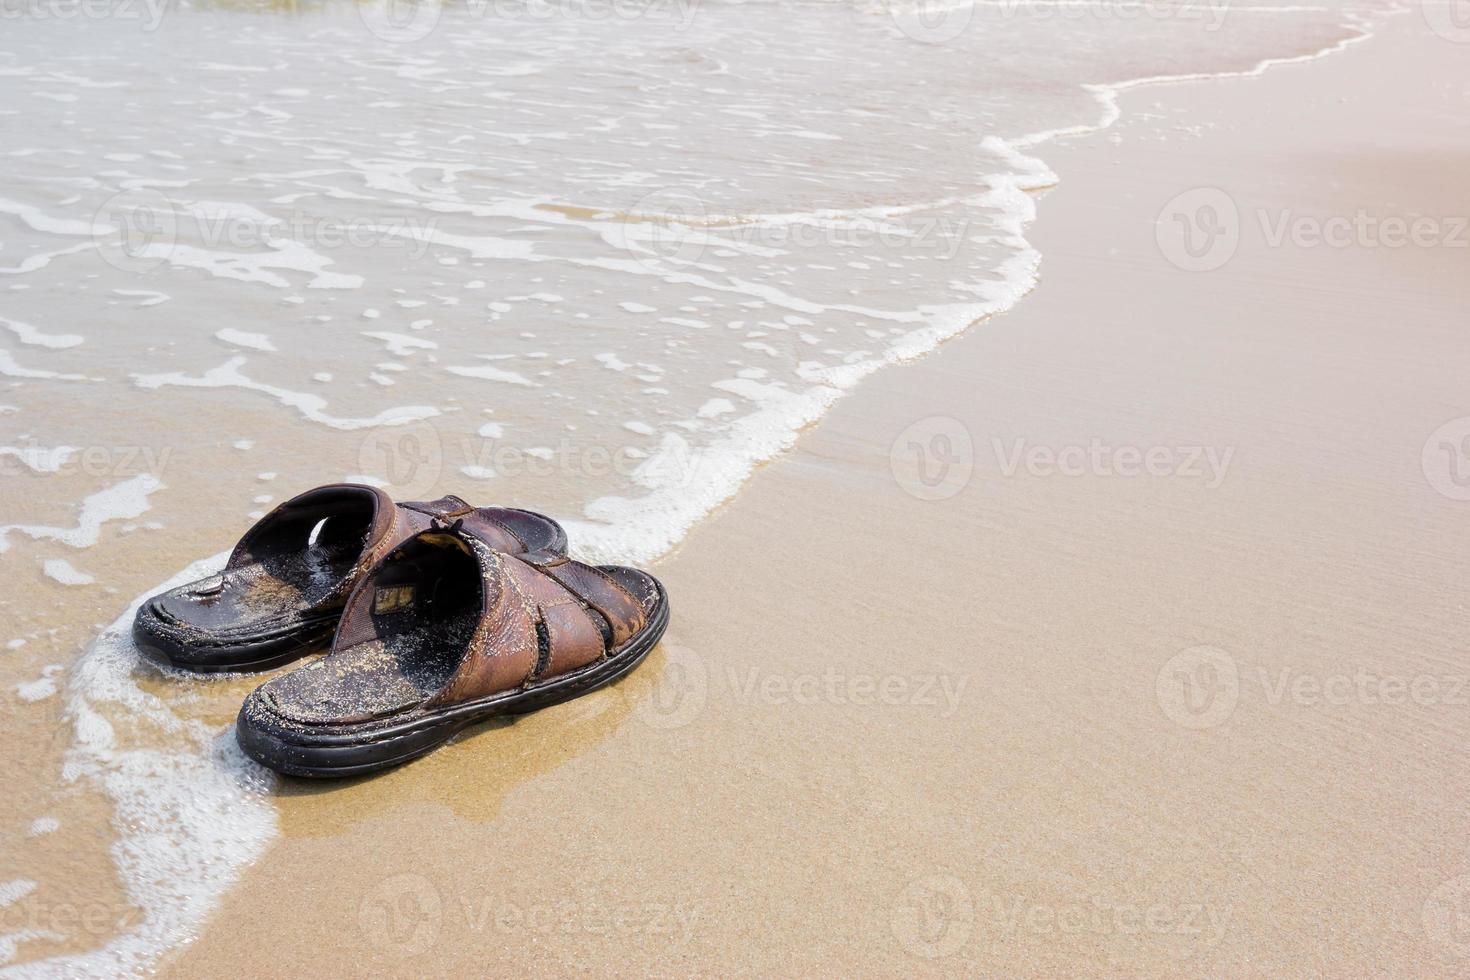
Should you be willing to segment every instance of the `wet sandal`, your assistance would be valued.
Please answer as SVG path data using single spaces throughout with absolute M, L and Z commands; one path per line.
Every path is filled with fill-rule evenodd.
M 430 526 L 435 519 L 461 520 L 496 548 L 509 552 L 566 553 L 566 533 L 553 519 L 532 512 L 505 508 L 474 508 L 453 495 L 429 502 L 394 503 L 381 489 L 355 484 L 335 484 L 315 488 L 281 504 L 247 531 L 233 551 L 221 573 L 165 592 L 142 603 L 134 619 L 133 636 L 141 650 L 175 667 L 196 672 L 250 672 L 278 667 L 325 646 L 333 635 L 346 600 L 365 573 L 398 544 Z
M 263 684 L 247 698 L 238 716 L 237 739 L 246 753 L 267 767 L 295 776 L 352 777 L 397 765 L 430 751 L 470 725 L 498 716 L 522 714 L 577 697 L 614 681 L 637 665 L 659 640 L 668 622 L 668 600 L 661 583 L 646 573 L 619 566 L 589 566 L 549 552 L 512 555 L 496 550 L 465 525 L 447 523 L 403 542 L 366 576 L 351 596 L 327 657 Z

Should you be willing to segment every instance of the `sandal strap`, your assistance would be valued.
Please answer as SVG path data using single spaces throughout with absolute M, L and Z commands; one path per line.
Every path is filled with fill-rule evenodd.
M 508 523 L 497 518 L 500 508 L 475 508 L 458 496 L 450 494 L 432 501 L 416 501 L 400 503 L 399 507 L 405 510 L 410 526 L 416 529 L 412 533 L 435 526 L 442 527 L 461 520 L 477 536 L 495 549 L 510 552 L 526 551 L 530 545 Z
M 616 650 L 644 625 L 647 618 L 642 606 L 625 588 L 599 569 L 544 551 L 521 555 L 508 554 L 491 547 L 467 521 L 462 527 L 443 530 L 464 540 L 478 557 L 483 575 L 483 608 L 481 620 L 454 675 L 429 704 L 442 705 L 534 685 L 588 665 Z
M 283 502 L 259 520 L 241 537 L 223 567 L 226 572 L 269 557 L 273 549 L 293 551 L 302 548 L 316 524 L 343 513 L 348 500 L 369 498 L 373 501 L 374 511 L 359 559 L 336 587 L 312 607 L 322 609 L 340 605 L 353 588 L 363 571 L 375 564 L 397 541 L 407 536 L 408 529 L 403 527 L 392 499 L 382 489 L 360 484 L 339 483 L 320 486 L 304 492 Z

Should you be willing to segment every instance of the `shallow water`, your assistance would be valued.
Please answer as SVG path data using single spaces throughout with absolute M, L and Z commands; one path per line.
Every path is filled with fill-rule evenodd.
M 134 666 L 122 607 L 201 556 L 227 548 L 250 520 L 297 490 L 345 477 L 380 483 L 405 499 L 454 492 L 473 500 L 532 506 L 563 518 L 583 554 L 624 562 L 653 560 L 851 385 L 882 365 L 918 354 L 1021 298 L 1044 267 L 1023 236 L 1039 191 L 1050 183 L 1043 136 L 1109 121 L 1108 86 L 1144 77 L 1251 70 L 1264 59 L 1306 56 L 1359 33 L 1349 12 L 1320 6 L 1007 4 L 910 7 L 816 3 L 350 5 L 60 6 L 0 1 L 5 178 L 0 205 L 0 458 L 6 489 L 0 523 L 8 712 L 0 736 L 35 764 L 17 778 L 6 825 L 0 957 L 50 970 L 138 970 L 197 930 L 234 874 L 271 840 L 267 778 L 238 760 L 227 727 L 250 680 L 194 683 Z M 172 819 L 150 820 L 149 802 L 165 801 Z

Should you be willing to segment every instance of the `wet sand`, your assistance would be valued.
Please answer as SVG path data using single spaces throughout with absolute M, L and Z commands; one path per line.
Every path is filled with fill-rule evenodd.
M 174 976 L 352 970 L 377 974 L 762 974 L 1459 975 L 1470 956 L 1470 808 L 1467 568 L 1470 528 L 1438 427 L 1469 414 L 1466 259 L 1448 217 L 1466 214 L 1463 49 L 1430 33 L 1415 13 L 1340 55 L 1243 79 L 1132 89 L 1113 130 L 1038 150 L 1062 177 L 1029 233 L 1045 257 L 1041 284 L 1021 305 L 918 361 L 872 377 L 655 568 L 674 598 L 674 625 L 642 670 L 613 689 L 469 737 L 401 771 L 344 785 L 283 783 L 278 800 L 282 837 L 228 897 L 200 938 L 164 966 Z M 1279 221 L 1355 215 L 1428 216 L 1440 223 L 1440 245 L 1327 247 L 1269 241 Z M 1166 204 L 1198 186 L 1223 189 L 1239 212 L 1239 246 L 1221 269 L 1185 271 L 1224 253 L 1176 249 Z

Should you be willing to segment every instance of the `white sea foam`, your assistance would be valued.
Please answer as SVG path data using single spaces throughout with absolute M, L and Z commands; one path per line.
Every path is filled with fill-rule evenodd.
M 24 898 L 36 889 L 36 882 L 28 879 L 16 879 L 0 883 L 0 909 L 5 908 Z
M 45 575 L 62 584 L 76 586 L 88 585 L 95 582 L 95 578 L 91 575 L 77 569 L 64 559 L 48 559 L 42 564 Z
M 0 525 L 0 553 L 9 549 L 8 537 L 12 532 L 26 535 L 36 540 L 53 540 L 74 548 L 89 548 L 97 543 L 103 525 L 110 521 L 136 518 L 150 509 L 149 496 L 163 488 L 164 484 L 151 474 L 139 474 L 113 486 L 87 496 L 81 504 L 77 525 L 71 528 L 20 524 Z
M 35 231 L 52 234 L 74 236 L 91 236 L 95 229 L 91 221 L 55 217 L 38 207 L 0 197 L 0 214 L 7 214 L 15 216 Z
M 35 819 L 28 829 L 27 836 L 32 837 L 43 836 L 55 832 L 60 826 L 60 821 L 54 817 L 44 816 Z
M 30 470 L 37 473 L 57 473 L 73 455 L 80 451 L 77 447 L 66 446 L 44 447 L 32 444 L 19 447 L 0 446 L 0 456 L 8 456 L 16 459 Z
M 113 289 L 115 295 L 131 298 L 136 297 L 143 301 L 137 304 L 139 308 L 144 308 L 158 305 L 171 300 L 171 295 L 162 292 L 150 290 L 122 289 Z
M 43 700 L 55 695 L 57 691 L 56 676 L 64 670 L 63 665 L 53 664 L 45 667 L 40 678 L 17 685 L 16 692 L 23 701 L 30 702 L 35 702 Z
M 69 348 L 82 344 L 85 339 L 81 336 L 72 334 L 48 334 L 29 324 L 0 316 L 0 324 L 15 334 L 18 340 L 24 344 L 59 349 Z
M 365 331 L 363 335 L 383 342 L 389 352 L 397 356 L 409 356 L 420 350 L 433 350 L 438 348 L 438 343 L 422 338 L 404 334 L 386 331 Z
M 228 555 L 223 553 L 196 563 L 131 603 L 80 658 L 67 677 L 67 713 L 76 738 L 67 755 L 63 777 L 69 782 L 84 781 L 108 796 L 113 803 L 113 828 L 119 839 L 110 852 L 128 897 L 143 913 L 140 921 L 95 950 L 12 967 L 7 973 L 19 977 L 112 977 L 145 972 L 163 952 L 191 940 L 219 897 L 276 835 L 276 815 L 266 796 L 275 783 L 270 773 L 245 758 L 231 732 L 179 714 L 169 702 L 140 688 L 135 678 L 143 668 L 130 637 L 132 618 L 140 602 L 152 594 L 217 572 Z
M 328 271 L 333 261 L 300 242 L 284 238 L 270 240 L 271 251 L 247 253 L 216 251 L 181 242 L 154 242 L 136 250 L 138 259 L 166 263 L 176 268 L 200 270 L 213 277 L 286 288 L 292 283 L 279 272 L 296 272 L 309 276 L 306 286 L 313 289 L 356 289 L 364 283 L 361 276 Z
M 92 378 L 76 373 L 60 372 L 39 368 L 33 368 L 25 367 L 17 363 L 9 351 L 0 348 L 0 375 L 25 379 L 45 379 L 75 381 L 96 381 L 101 379 Z
M 449 372 L 460 376 L 495 381 L 508 384 L 529 387 L 536 387 L 536 383 L 519 373 L 487 365 L 475 365 L 471 366 L 451 366 L 447 368 Z
M 220 329 L 215 334 L 216 338 L 232 346 L 243 347 L 264 352 L 273 352 L 278 351 L 269 336 L 262 333 L 243 331 L 231 328 Z
M 265 394 L 296 410 L 306 419 L 340 430 L 352 430 L 382 426 L 400 425 L 433 417 L 439 414 L 439 410 L 431 406 L 413 405 L 386 409 L 374 416 L 366 418 L 349 418 L 333 416 L 324 411 L 329 402 L 321 397 L 255 381 L 238 370 L 248 361 L 246 357 L 236 357 L 200 376 L 191 376 L 181 373 L 168 373 L 149 375 L 133 375 L 135 383 L 141 388 L 152 389 L 168 386 L 197 387 L 236 387 Z

